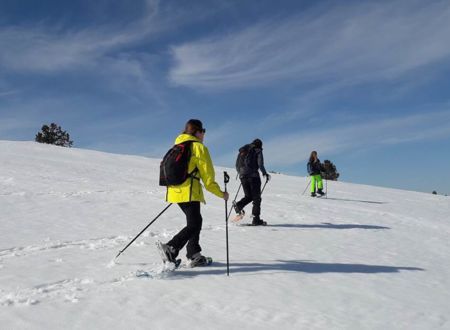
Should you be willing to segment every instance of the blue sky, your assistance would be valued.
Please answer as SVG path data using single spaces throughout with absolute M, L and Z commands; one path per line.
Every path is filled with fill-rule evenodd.
M 233 165 L 237 148 L 257 137 L 263 140 L 267 169 L 305 176 L 306 160 L 311 150 L 317 150 L 322 160 L 329 159 L 335 163 L 343 181 L 362 183 L 429 192 L 450 193 L 450 2 L 446 1 L 215 1 L 86 1 L 49 1 L 1 0 L 0 5 L 0 140 L 31 140 L 44 123 L 56 122 L 70 133 L 76 147 L 120 153 L 136 154 L 161 158 L 189 118 L 200 118 L 207 129 L 206 142 L 217 165 Z

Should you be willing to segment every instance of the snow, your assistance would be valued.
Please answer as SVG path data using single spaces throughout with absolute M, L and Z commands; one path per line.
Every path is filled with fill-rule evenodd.
M 338 182 L 328 182 L 328 199 L 300 196 L 309 179 L 275 174 L 263 194 L 262 216 L 270 225 L 266 227 L 248 227 L 229 224 L 230 276 L 226 276 L 224 201 L 206 192 L 207 204 L 202 207 L 204 222 L 201 239 L 204 254 L 213 257 L 215 262 L 209 267 L 192 269 L 183 267 L 173 272 L 164 272 L 155 245 L 156 240 L 167 241 L 184 225 L 184 216 L 175 204 L 114 262 L 116 254 L 165 207 L 165 189 L 158 186 L 159 160 L 133 156 L 110 154 L 73 148 L 69 149 L 30 142 L 0 141 L 0 233 L 0 317 L 2 329 L 291 329 L 450 329 L 450 198 L 443 196 Z M 234 179 L 234 170 L 216 167 L 217 180 L 223 187 L 223 169 Z M 229 183 L 230 194 L 233 198 L 239 183 L 233 179 Z M 250 221 L 247 215 L 241 222 Z

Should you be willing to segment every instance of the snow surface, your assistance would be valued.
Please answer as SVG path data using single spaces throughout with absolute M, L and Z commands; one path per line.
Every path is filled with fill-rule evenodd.
M 158 186 L 159 160 L 23 142 L 0 141 L 0 238 L 0 329 L 370 329 L 450 329 L 450 199 L 443 196 L 338 182 L 328 182 L 329 199 L 300 196 L 309 178 L 275 175 L 263 194 L 262 216 L 270 225 L 266 227 L 229 226 L 231 276 L 226 276 L 224 201 L 206 193 L 207 205 L 201 207 L 204 221 L 201 239 L 204 254 L 214 258 L 214 264 L 206 268 L 183 268 L 171 273 L 164 273 L 155 244 L 156 240 L 167 241 L 184 225 L 184 216 L 175 204 L 114 262 L 115 255 L 165 207 L 165 189 Z M 233 198 L 238 187 L 234 170 L 228 169 L 232 179 L 228 187 Z M 223 186 L 223 168 L 216 167 L 217 181 Z

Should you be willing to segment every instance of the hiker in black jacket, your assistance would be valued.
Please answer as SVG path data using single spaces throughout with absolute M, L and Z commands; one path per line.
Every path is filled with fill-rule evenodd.
M 264 162 L 262 150 L 262 141 L 259 139 L 255 139 L 252 143 L 244 146 L 239 149 L 239 154 L 236 161 L 236 169 L 239 175 L 245 196 L 238 202 L 233 202 L 233 206 L 237 214 L 235 221 L 241 220 L 245 213 L 243 209 L 248 203 L 253 202 L 252 214 L 253 218 L 252 225 L 266 225 L 265 221 L 261 220 L 260 216 L 261 210 L 261 181 L 259 171 L 260 170 L 267 181 L 270 180 L 270 176 L 267 172 L 264 166 Z

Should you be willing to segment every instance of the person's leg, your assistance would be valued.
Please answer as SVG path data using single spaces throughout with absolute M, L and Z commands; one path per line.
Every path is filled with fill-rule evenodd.
M 259 220 L 260 216 L 261 198 L 261 181 L 259 176 L 257 177 L 252 178 L 251 183 L 251 188 L 253 203 L 252 214 L 254 217 L 254 219 Z
M 191 205 L 187 211 L 189 219 L 190 217 L 195 224 L 191 238 L 188 241 L 186 249 L 188 250 L 186 255 L 188 259 L 192 259 L 194 255 L 201 252 L 201 247 L 199 243 L 201 229 L 202 227 L 202 218 L 200 210 L 200 202 Z
M 189 240 L 194 239 L 192 249 L 199 248 L 198 241 L 201 228 L 202 224 L 202 218 L 200 214 L 200 202 L 188 202 L 184 203 L 178 203 L 179 206 L 186 215 L 186 221 L 187 225 L 176 235 L 166 244 L 174 248 L 177 252 L 183 248 Z M 197 245 L 198 247 L 194 246 Z
M 253 200 L 252 193 L 252 187 L 250 178 L 243 178 L 241 179 L 242 187 L 244 192 L 244 196 L 241 200 L 236 203 L 237 208 L 240 210 L 241 210 L 248 204 Z
M 316 178 L 318 185 L 318 189 L 321 190 L 323 189 L 323 183 L 321 175 L 317 175 Z
M 315 193 L 316 189 L 316 175 L 311 175 L 311 181 L 310 190 L 311 194 Z

